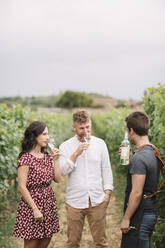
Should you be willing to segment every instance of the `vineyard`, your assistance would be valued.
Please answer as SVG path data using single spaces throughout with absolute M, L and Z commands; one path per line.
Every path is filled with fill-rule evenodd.
M 20 149 L 20 143 L 25 129 L 33 120 L 41 120 L 47 124 L 50 135 L 55 137 L 57 147 L 58 145 L 73 135 L 71 127 L 72 119 L 71 114 L 61 114 L 33 111 L 28 108 L 17 105 L 11 107 L 1 104 L 0 107 L 0 247 L 4 248 L 19 247 L 23 246 L 14 245 L 13 240 L 11 237 L 15 218 L 17 203 L 20 195 L 17 192 L 17 159 Z M 119 166 L 119 159 L 118 150 L 125 131 L 125 118 L 131 111 L 127 108 L 119 108 L 107 113 L 96 113 L 91 115 L 93 126 L 93 134 L 105 140 L 109 150 L 113 170 L 115 187 L 114 195 L 118 200 L 119 206 L 118 214 L 122 216 L 122 203 L 124 191 L 126 167 Z M 151 127 L 149 135 L 151 142 L 157 146 L 160 150 L 162 157 L 165 161 L 165 108 L 165 85 L 160 85 L 156 88 L 150 88 L 146 90 L 143 100 L 143 106 L 151 121 Z M 165 247 L 165 194 L 165 188 L 164 186 L 158 197 L 159 211 L 159 220 L 153 237 L 155 248 L 161 248 Z M 62 205 L 60 201 L 65 198 L 65 188 L 58 185 L 57 199 L 58 203 L 58 208 L 60 209 Z M 90 240 L 87 247 L 93 247 Z M 118 248 L 118 246 L 113 246 L 114 248 Z M 117 243 L 121 243 L 119 239 Z M 66 235 L 62 233 L 59 235 Z

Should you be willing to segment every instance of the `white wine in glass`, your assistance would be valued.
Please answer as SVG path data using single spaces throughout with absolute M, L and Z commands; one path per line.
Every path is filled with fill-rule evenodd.
M 85 142 L 89 144 L 91 139 L 91 137 L 90 133 L 87 133 L 84 137 Z
M 55 148 L 55 139 L 52 137 L 50 137 L 49 140 L 48 145 L 51 150 Z M 60 150 L 60 155 L 66 157 L 66 155 L 62 152 Z
M 55 147 L 55 139 L 52 137 L 50 137 L 49 139 L 48 146 L 51 148 L 49 149 L 54 149 Z

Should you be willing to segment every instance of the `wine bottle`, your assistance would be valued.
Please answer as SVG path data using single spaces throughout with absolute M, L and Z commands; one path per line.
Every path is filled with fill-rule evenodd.
M 128 134 L 129 133 L 125 132 L 124 140 L 121 142 L 121 148 L 120 163 L 122 165 L 127 165 L 129 164 L 130 148 L 130 143 L 128 139 Z

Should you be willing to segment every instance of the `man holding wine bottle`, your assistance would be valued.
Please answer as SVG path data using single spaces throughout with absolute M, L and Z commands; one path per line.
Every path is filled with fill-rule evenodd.
M 145 113 L 138 111 L 132 113 L 126 118 L 126 122 L 128 131 L 128 136 L 132 144 L 136 146 L 136 151 L 130 160 L 127 176 L 127 184 L 125 194 L 124 215 L 123 219 L 121 223 L 122 239 L 121 248 L 152 248 L 152 234 L 157 218 L 156 193 L 159 179 L 160 171 L 160 165 L 161 159 L 158 152 L 158 149 L 149 142 L 148 134 L 149 126 L 150 126 L 148 117 Z
M 67 217 L 68 225 L 67 234 L 68 238 L 67 245 L 68 248 L 79 248 L 85 217 L 87 216 L 88 221 L 94 242 L 96 248 L 108 247 L 105 231 L 106 221 L 106 210 L 110 200 L 112 189 L 113 191 L 113 182 L 112 173 L 108 151 L 105 142 L 97 137 L 91 136 L 91 121 L 89 116 L 86 111 L 79 111 L 73 114 L 73 123 L 72 127 L 76 134 L 75 136 L 66 141 L 60 146 L 60 151 L 66 156 L 61 156 L 59 161 L 62 171 L 62 176 L 68 175 L 67 193 L 66 200 Z

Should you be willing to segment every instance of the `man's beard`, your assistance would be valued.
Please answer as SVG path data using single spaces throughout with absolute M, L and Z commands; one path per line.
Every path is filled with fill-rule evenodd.
M 84 140 L 85 135 L 78 135 L 78 137 L 81 142 L 85 142 L 85 138 Z

